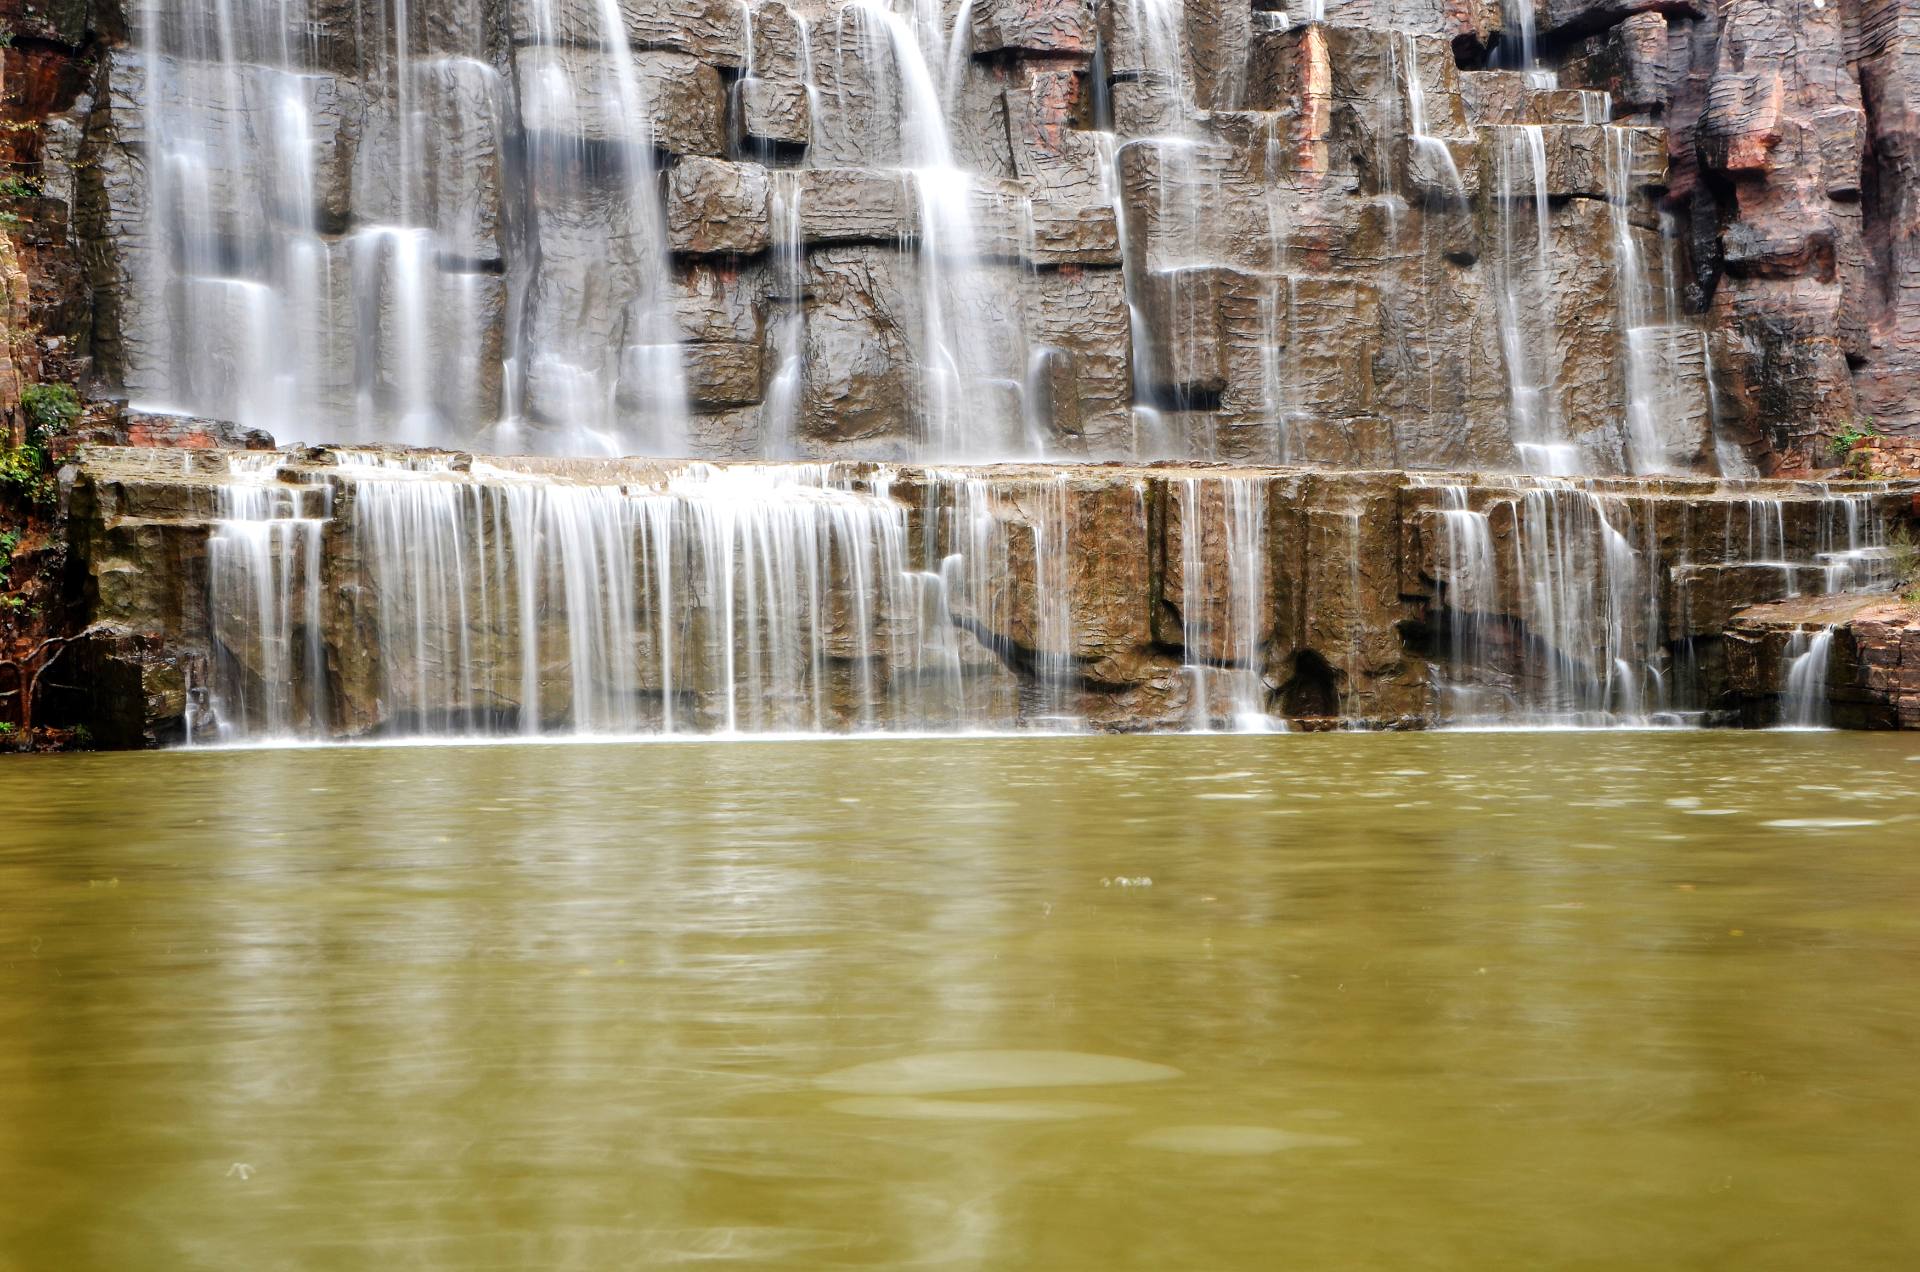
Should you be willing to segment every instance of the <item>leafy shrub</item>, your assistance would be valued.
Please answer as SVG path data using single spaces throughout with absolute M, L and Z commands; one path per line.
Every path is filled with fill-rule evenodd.
M 26 439 L 21 446 L 0 448 L 0 488 L 9 488 L 37 502 L 46 503 L 52 500 L 54 488 L 48 451 L 53 439 L 66 431 L 80 415 L 81 407 L 77 393 L 71 386 L 62 384 L 36 384 L 22 390 L 21 407 L 26 423 Z
M 28 424 L 30 444 L 42 446 L 54 436 L 65 432 L 79 417 L 82 410 L 78 396 L 72 385 L 56 384 L 33 384 L 22 391 L 21 405 Z
M 1864 417 L 1846 427 L 1829 442 L 1830 453 L 1837 459 L 1844 459 L 1857 443 L 1881 436 L 1872 417 Z

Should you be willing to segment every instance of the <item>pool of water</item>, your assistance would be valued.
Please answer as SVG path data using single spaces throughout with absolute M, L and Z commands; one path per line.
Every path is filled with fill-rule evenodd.
M 1920 1240 L 1920 738 L 1832 734 L 1521 733 L 367 748 L 8 759 L 0 773 L 0 1269 L 745 1268 L 1164 1269 L 1907 1268 Z

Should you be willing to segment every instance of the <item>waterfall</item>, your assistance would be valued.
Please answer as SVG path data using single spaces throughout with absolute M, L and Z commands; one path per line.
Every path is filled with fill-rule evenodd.
M 1459 484 L 1442 485 L 1440 513 L 1446 556 L 1442 595 L 1447 620 L 1449 677 L 1442 680 L 1446 716 L 1454 721 L 1467 722 L 1498 719 L 1513 704 L 1511 697 L 1465 679 L 1463 671 L 1491 667 L 1491 651 L 1486 628 L 1495 605 L 1498 582 L 1491 524 L 1485 511 L 1471 508 L 1469 488 Z M 1496 701 L 1483 701 L 1490 693 L 1498 695 Z
M 124 228 L 166 248 L 144 254 L 127 303 L 133 340 L 124 374 L 130 396 L 159 410 L 188 410 L 283 430 L 310 401 L 331 352 L 295 338 L 300 332 L 329 331 L 319 307 L 328 288 L 329 248 L 317 229 L 311 103 L 292 39 L 303 10 L 287 3 L 222 5 L 194 14 L 169 13 L 158 0 L 148 0 L 132 15 L 138 58 L 140 127 L 147 151 L 144 225 Z
M 1546 647 L 1528 713 L 1544 723 L 1645 722 L 1665 707 L 1665 658 L 1659 614 L 1657 562 L 1646 541 L 1653 531 L 1651 513 L 1630 497 L 1601 494 L 1574 484 L 1543 484 L 1523 492 L 1516 508 L 1512 571 L 1529 629 Z
M 1266 732 L 1277 727 L 1268 710 L 1264 671 L 1265 635 L 1263 631 L 1268 585 L 1267 501 L 1264 480 L 1252 477 L 1188 478 L 1175 479 L 1181 539 L 1179 561 L 1181 641 L 1192 697 L 1191 728 L 1210 732 L 1216 718 L 1224 718 L 1236 732 Z
M 1534 477 L 1517 492 L 1431 477 L 1424 484 L 1437 490 L 1436 597 L 1445 640 L 1436 645 L 1443 718 L 1454 724 L 1521 722 L 1537 726 L 1678 724 L 1698 716 L 1689 653 L 1669 644 L 1676 614 L 1684 623 L 1699 577 L 1683 543 L 1670 564 L 1663 564 L 1661 517 L 1652 497 L 1631 494 L 1619 483 Z M 1717 546 L 1710 572 L 1777 571 L 1774 592 L 1759 591 L 1756 601 L 1874 590 L 1894 581 L 1882 523 L 1871 511 L 1874 494 L 1809 482 L 1788 498 L 1730 486 L 1714 498 L 1724 509 L 1718 529 L 1702 526 Z
M 790 452 L 800 413 L 805 357 L 805 253 L 801 219 L 801 184 L 794 173 L 774 173 L 770 206 L 772 225 L 774 268 L 773 278 L 779 305 L 772 345 L 774 371 L 769 381 L 762 434 L 762 457 L 775 460 Z
M 770 0 L 660 7 L 615 0 L 391 0 L 346 8 L 303 0 L 143 0 L 132 16 L 136 47 L 109 55 L 118 153 L 99 249 L 133 278 L 124 310 L 103 326 L 99 366 L 141 405 L 239 419 L 289 441 L 472 447 L 501 454 L 816 457 L 864 454 L 939 463 L 1110 454 L 1319 462 L 1340 457 L 1340 420 L 1419 416 L 1404 463 L 1462 463 L 1453 415 L 1470 421 L 1439 324 L 1470 320 L 1440 295 L 1445 271 L 1482 264 L 1464 229 L 1484 231 L 1487 282 L 1458 295 L 1498 321 L 1520 466 L 1545 476 L 1629 466 L 1663 472 L 1702 463 L 1671 440 L 1701 350 L 1631 226 L 1633 134 L 1610 129 L 1605 139 L 1619 281 L 1622 442 L 1601 454 L 1590 421 L 1562 398 L 1557 350 L 1596 297 L 1558 297 L 1547 138 L 1568 124 L 1474 124 L 1494 155 L 1481 223 L 1477 172 L 1461 172 L 1460 72 L 1424 20 L 1344 11 L 1329 45 L 1323 3 L 1205 15 L 1176 0 L 1115 0 L 1038 9 L 918 0 L 838 0 L 795 8 Z M 1389 76 L 1363 190 L 1331 181 L 1326 83 L 1277 83 L 1270 71 L 1317 77 L 1369 61 Z M 1328 322 L 1381 342 L 1379 389 L 1325 383 Z M 1423 246 L 1416 283 L 1400 246 L 1408 197 L 1445 207 L 1448 233 Z M 1511 4 L 1500 57 L 1537 75 L 1533 5 Z M 841 398 L 841 377 L 871 385 L 857 428 L 801 417 Z M 1379 200 L 1391 249 L 1374 261 L 1347 200 Z M 1133 309 L 1124 342 L 1102 308 L 1116 283 Z M 1327 288 L 1377 288 L 1381 313 Z M 903 208 L 878 195 L 884 173 L 912 192 Z M 1586 118 L 1607 123 L 1607 95 L 1586 92 Z M 718 242 L 686 228 L 702 220 L 729 227 Z
M 919 439 L 928 454 L 957 459 L 1006 458 L 1016 453 L 1025 425 L 1017 410 L 1010 413 L 994 387 L 1012 383 L 996 364 L 995 351 L 1020 343 L 1018 334 L 996 330 L 992 318 L 1006 308 L 995 303 L 993 280 L 984 263 L 975 217 L 976 180 L 955 161 L 946 118 L 950 96 L 964 72 L 970 6 L 963 5 L 950 32 L 943 31 L 941 6 L 917 6 L 912 24 L 875 0 L 852 0 L 838 12 L 842 24 L 852 14 L 861 29 L 856 44 L 868 67 L 892 61 L 903 101 L 899 124 L 902 161 L 911 179 L 917 205 L 917 265 L 923 346 L 918 353 L 921 388 Z M 943 71 L 946 92 L 935 77 L 935 67 Z
M 225 739 L 322 736 L 314 696 L 324 677 L 322 539 L 332 508 L 330 488 L 283 485 L 271 465 L 236 460 L 231 480 L 219 485 L 216 518 L 207 545 L 207 612 L 218 660 L 213 670 L 214 694 L 208 705 Z
M 657 190 L 656 142 L 648 87 L 641 83 L 619 0 L 593 0 L 591 31 L 574 33 L 563 23 L 559 0 L 526 0 L 535 42 L 515 52 L 521 122 L 525 132 L 534 261 L 512 361 L 525 377 L 518 394 L 529 418 L 506 422 L 515 441 L 526 428 L 554 434 L 551 444 L 530 447 L 572 454 L 680 454 L 687 436 L 685 371 L 669 289 L 667 238 Z M 571 46 L 583 34 L 587 48 Z M 609 185 L 622 197 L 607 198 Z
M 1684 350 L 1705 337 L 1678 321 L 1674 279 L 1678 263 L 1668 259 L 1662 272 L 1664 287 L 1656 297 L 1635 237 L 1629 208 L 1636 132 L 1628 128 L 1607 128 L 1606 183 L 1615 257 L 1621 335 L 1625 345 L 1623 364 L 1626 450 L 1629 470 L 1642 475 L 1674 471 L 1674 460 L 1660 434 L 1661 421 L 1685 410 L 1678 370 Z M 1703 348 L 1705 375 L 1711 377 L 1711 357 Z M 1662 242 L 1670 242 L 1670 229 L 1663 217 Z M 1713 403 L 1706 405 L 1711 428 Z
M 892 494 L 887 472 L 844 465 L 695 465 L 653 473 L 645 482 L 456 462 L 448 456 L 343 451 L 315 484 L 287 484 L 268 466 L 221 486 L 224 503 L 210 547 L 209 606 L 218 648 L 213 704 L 225 738 L 243 740 L 379 732 L 427 735 L 846 732 L 1079 727 L 1074 622 L 1068 596 L 1073 549 L 1064 476 L 992 481 L 962 473 L 935 474 L 929 487 L 928 569 L 912 558 L 907 506 Z M 320 636 L 327 623 L 349 624 L 366 645 L 325 654 Z M 330 533 L 343 580 L 321 587 L 321 542 Z M 338 718 L 341 704 L 377 704 L 373 718 Z M 993 650 L 980 642 L 1013 631 L 1020 646 Z M 323 593 L 347 608 L 322 614 Z M 348 515 L 328 522 L 337 499 Z
M 1535 0 L 1507 0 L 1503 7 L 1503 36 L 1500 48 L 1502 64 L 1531 73 L 1535 70 L 1537 55 L 1537 8 Z
M 1464 196 L 1464 183 L 1450 148 L 1445 141 L 1428 133 L 1425 87 L 1420 72 L 1417 44 L 1411 32 L 1396 30 L 1393 34 L 1393 50 L 1396 76 L 1402 80 L 1406 96 L 1408 141 L 1416 155 L 1424 155 L 1442 177 L 1442 182 L 1452 196 Z
M 1827 695 L 1829 665 L 1833 632 L 1831 628 L 1824 627 L 1813 631 L 1797 630 L 1792 633 L 1783 656 L 1781 710 L 1781 726 L 1789 728 L 1817 728 L 1826 726 L 1829 715 Z
M 1466 487 L 1445 488 L 1439 517 L 1446 552 L 1443 596 L 1449 633 L 1446 710 L 1456 724 L 1516 720 L 1537 726 L 1671 723 L 1670 667 L 1661 602 L 1663 575 L 1654 542 L 1654 511 L 1645 501 L 1573 482 L 1538 479 L 1513 495 L 1497 495 L 1489 507 L 1473 510 Z M 1510 547 L 1503 560 L 1494 547 L 1489 513 L 1497 507 L 1509 526 Z M 1497 606 L 1505 598 L 1515 627 L 1492 639 Z
M 1567 475 L 1580 470 L 1578 451 L 1565 438 L 1555 390 L 1555 298 L 1549 271 L 1552 246 L 1544 129 L 1536 124 L 1496 128 L 1495 167 L 1499 200 L 1498 300 L 1502 351 L 1507 372 L 1515 451 L 1528 471 L 1549 475 Z M 1530 253 L 1525 255 L 1516 227 L 1516 208 L 1524 188 L 1529 187 L 1533 211 Z M 1527 187 L 1520 183 L 1523 168 Z

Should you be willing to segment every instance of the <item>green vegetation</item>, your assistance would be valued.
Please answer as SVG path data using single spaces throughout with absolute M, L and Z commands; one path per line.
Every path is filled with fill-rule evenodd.
M 1844 459 L 1857 443 L 1881 436 L 1872 417 L 1863 417 L 1846 427 L 1829 442 L 1829 451 L 1835 459 Z
M 0 198 L 15 199 L 36 198 L 43 192 L 37 180 L 15 174 L 0 178 Z
M 1896 577 L 1904 581 L 1910 580 L 1920 582 L 1920 542 L 1916 540 L 1908 526 L 1902 524 L 1894 527 L 1888 534 L 1887 543 L 1890 554 L 1891 565 Z
M 1905 588 L 1901 599 L 1908 604 L 1920 607 L 1920 543 L 1909 526 L 1902 524 L 1891 529 L 1887 537 L 1890 564 L 1897 588 Z
M 37 384 L 29 386 L 22 391 L 21 404 L 28 421 L 30 432 L 37 432 L 43 440 L 66 430 L 79 416 L 81 408 L 77 393 L 72 386 L 64 384 Z
M 72 387 L 64 384 L 40 384 L 27 387 L 21 394 L 21 409 L 26 422 L 25 439 L 20 446 L 0 448 L 0 489 L 11 490 L 37 503 L 51 503 L 54 492 L 50 447 L 53 439 L 66 431 L 79 416 L 81 409 L 78 395 Z

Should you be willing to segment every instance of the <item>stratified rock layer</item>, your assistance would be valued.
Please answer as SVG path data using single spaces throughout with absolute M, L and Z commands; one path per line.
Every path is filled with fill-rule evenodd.
M 1845 728 L 1920 728 L 1920 604 L 1883 597 L 1813 598 L 1754 606 L 1736 615 L 1725 633 L 1729 687 L 1747 724 L 1762 726 L 1779 722 L 1796 644 L 1806 645 L 1808 632 L 1830 632 L 1825 661 L 1813 678 L 1826 723 Z
M 1059 727 L 1063 721 L 1116 730 L 1244 725 L 1247 718 L 1405 727 L 1469 718 L 1653 720 L 1718 709 L 1728 690 L 1720 634 L 1736 610 L 1866 576 L 1887 528 L 1912 505 L 1914 486 L 1803 484 L 1764 491 L 1700 480 L 1616 483 L 1198 466 L 809 467 L 483 459 L 459 454 L 316 451 L 289 455 L 90 448 L 68 476 L 66 499 L 94 637 L 95 701 L 75 708 L 105 742 L 200 735 L 349 737 L 400 731 L 655 730 Z

